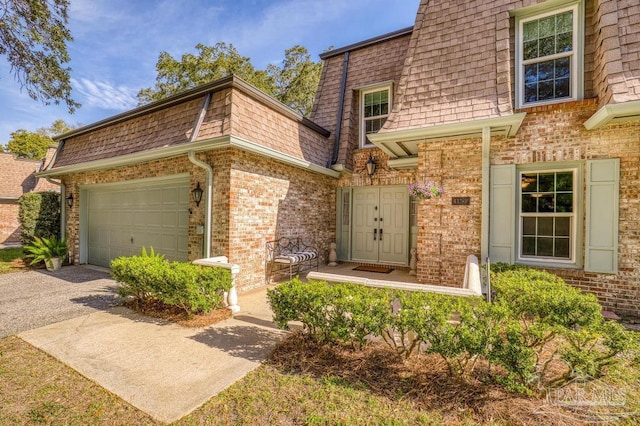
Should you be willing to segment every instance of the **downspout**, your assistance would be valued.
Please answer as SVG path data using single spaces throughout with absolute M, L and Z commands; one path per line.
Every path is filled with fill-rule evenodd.
M 487 263 L 486 278 L 486 291 L 490 292 L 489 275 L 489 242 L 490 236 L 489 232 L 490 216 L 490 211 L 489 207 L 490 199 L 490 155 L 491 127 L 483 127 L 482 132 L 482 184 L 481 217 L 481 264 L 483 260 Z M 490 299 L 490 293 L 486 296 Z
M 211 245 L 212 231 L 211 227 L 212 219 L 212 204 L 213 182 L 213 168 L 208 164 L 196 158 L 195 151 L 192 150 L 188 152 L 188 159 L 195 165 L 205 169 L 206 175 L 206 198 L 205 213 L 204 236 L 204 258 L 211 258 Z M 203 102 L 202 107 L 194 125 L 192 133 L 189 142 L 194 142 L 197 138 L 201 126 L 204 120 L 211 98 L 211 93 L 207 93 Z
M 332 160 L 331 165 L 337 164 L 341 134 L 342 122 L 344 105 L 344 101 L 346 89 L 346 85 L 348 69 L 349 59 L 349 51 L 345 51 L 343 58 L 343 67 L 341 81 L 339 100 L 336 129 L 335 134 L 335 139 L 334 143 Z

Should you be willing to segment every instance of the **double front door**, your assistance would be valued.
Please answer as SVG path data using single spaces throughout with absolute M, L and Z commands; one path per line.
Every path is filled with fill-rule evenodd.
M 361 187 L 353 189 L 353 206 L 351 242 L 352 251 L 351 256 L 353 261 L 364 262 L 396 264 L 406 265 L 408 261 L 409 231 L 409 199 L 406 186 L 387 186 L 385 187 Z

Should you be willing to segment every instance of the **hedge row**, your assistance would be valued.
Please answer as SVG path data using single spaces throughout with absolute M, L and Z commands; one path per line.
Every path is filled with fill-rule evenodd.
M 24 246 L 32 243 L 35 237 L 46 238 L 60 238 L 60 194 L 56 192 L 30 192 L 22 195 L 19 200 L 19 219 L 21 226 L 21 241 Z
M 511 390 L 530 392 L 538 387 L 557 386 L 577 378 L 585 379 L 601 377 L 606 371 L 605 367 L 617 361 L 616 355 L 634 349 L 638 342 L 617 323 L 603 320 L 601 307 L 595 298 L 567 285 L 562 279 L 546 272 L 529 269 L 507 270 L 493 275 L 492 283 L 496 292 L 495 303 L 488 303 L 481 298 L 465 298 L 432 293 L 370 288 L 351 284 L 330 284 L 320 281 L 302 282 L 295 279 L 268 291 L 268 295 L 275 321 L 280 328 L 288 329 L 290 321 L 300 321 L 307 336 L 323 343 L 348 344 L 356 347 L 368 344 L 372 338 L 380 338 L 402 356 L 408 357 L 418 352 L 437 354 L 445 360 L 452 375 L 469 375 L 480 359 L 498 368 L 489 369 L 495 380 L 504 384 Z
M 232 278 L 230 271 L 222 268 L 204 267 L 188 263 L 166 261 L 163 256 L 157 255 L 152 251 L 149 256 L 143 248 L 142 256 L 120 257 L 111 261 L 111 274 L 115 280 L 121 284 L 117 293 L 122 297 L 132 297 L 139 301 L 159 300 L 165 304 L 179 307 L 189 315 L 208 312 L 223 307 L 223 294 L 231 288 Z

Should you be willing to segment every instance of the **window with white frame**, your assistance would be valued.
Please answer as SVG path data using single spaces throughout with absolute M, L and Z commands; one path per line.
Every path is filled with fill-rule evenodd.
M 391 84 L 386 84 L 370 88 L 364 89 L 360 92 L 361 96 L 360 102 L 361 108 L 360 118 L 361 138 L 360 146 L 370 145 L 366 135 L 378 132 L 382 127 L 386 121 L 389 115 L 392 103 Z
M 579 92 L 581 85 L 580 69 L 582 65 L 580 36 L 581 32 L 580 19 L 581 11 L 579 2 L 571 6 L 531 16 L 519 18 L 517 22 L 518 35 L 517 46 L 517 79 L 518 83 L 517 96 L 519 106 L 526 106 L 534 104 L 547 103 L 577 99 L 582 96 Z
M 576 245 L 576 220 L 577 200 L 576 195 L 577 169 L 524 171 L 519 172 L 520 181 L 519 226 L 519 260 L 564 262 L 571 263 L 575 261 Z

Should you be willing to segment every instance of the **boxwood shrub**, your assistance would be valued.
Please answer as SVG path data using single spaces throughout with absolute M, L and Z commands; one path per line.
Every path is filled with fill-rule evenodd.
M 60 238 L 60 194 L 56 192 L 30 192 L 22 195 L 19 200 L 19 219 L 21 227 L 21 241 L 23 245 L 31 244 L 36 236 L 43 238 Z
M 183 262 L 168 262 L 163 257 L 152 252 L 149 256 L 144 250 L 140 256 L 120 257 L 111 261 L 111 275 L 120 285 L 117 293 L 122 297 L 132 297 L 137 301 L 158 300 L 165 304 L 176 306 L 189 315 L 204 313 L 223 307 L 223 294 L 231 288 L 232 278 L 229 269 L 205 267 Z
M 606 374 L 606 367 L 618 361 L 618 354 L 637 349 L 637 339 L 617 323 L 604 320 L 596 298 L 568 285 L 560 278 L 547 272 L 519 267 L 505 268 L 494 274 L 493 282 L 497 294 L 493 304 L 481 298 L 458 297 L 432 293 L 372 288 L 351 284 L 333 284 L 311 280 L 305 282 L 295 279 L 267 291 L 276 324 L 286 330 L 292 320 L 301 322 L 306 336 L 322 343 L 347 344 L 357 347 L 368 344 L 372 339 L 380 338 L 401 356 L 408 357 L 418 352 L 434 354 L 445 360 L 452 375 L 469 375 L 480 360 L 496 367 L 489 370 L 495 380 L 512 390 L 526 393 L 564 384 L 574 379 L 589 380 Z M 556 366 L 551 373 L 550 365 Z

